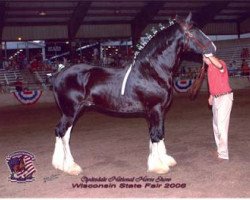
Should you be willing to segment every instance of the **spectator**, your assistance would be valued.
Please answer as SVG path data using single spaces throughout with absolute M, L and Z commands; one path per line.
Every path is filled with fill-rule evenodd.
M 9 68 L 9 63 L 7 59 L 4 59 L 3 62 L 3 69 L 8 70 Z
M 9 92 L 8 85 L 8 84 L 5 79 L 2 86 L 3 93 L 5 93 Z
M 19 92 L 23 91 L 23 82 L 19 79 L 21 78 L 17 77 L 15 82 L 14 83 L 15 88 L 17 92 Z
M 44 68 L 44 70 L 52 70 L 51 64 L 50 60 L 46 60 L 48 59 L 44 60 L 43 64 Z
M 250 56 L 250 54 L 248 48 L 243 48 L 241 52 L 241 58 L 244 59 L 249 58 Z
M 229 74 L 229 76 L 233 76 L 237 74 L 237 70 L 236 61 L 234 60 L 229 64 L 228 68 Z
M 35 57 L 31 62 L 30 67 L 30 71 L 32 72 L 37 70 L 38 68 L 38 64 L 39 66 L 38 61 Z
M 246 60 L 244 59 L 243 58 L 241 67 L 242 73 L 242 75 L 245 76 L 249 76 L 250 74 L 250 69 Z
M 4 90 L 2 84 L 0 82 L 0 93 L 4 93 Z
M 28 66 L 29 62 L 27 57 L 25 56 L 24 55 L 23 64 L 22 62 L 23 68 L 24 69 L 26 69 Z
M 19 66 L 19 69 L 22 70 L 24 69 L 24 61 L 25 57 L 23 53 L 20 53 L 17 59 L 17 62 Z

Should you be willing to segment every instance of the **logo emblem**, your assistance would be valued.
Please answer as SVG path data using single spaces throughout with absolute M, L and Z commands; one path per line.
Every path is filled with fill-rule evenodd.
M 34 180 L 34 176 L 33 175 L 36 170 L 34 166 L 33 162 L 35 159 L 34 155 L 31 154 L 31 153 L 24 151 L 18 151 L 11 154 L 6 157 L 6 162 L 9 168 L 11 173 L 9 179 L 9 181 L 14 182 L 22 183 L 26 182 L 30 182 Z
M 192 85 L 194 81 L 193 79 L 186 79 L 180 80 L 182 79 L 176 79 L 174 82 L 174 88 L 176 91 L 177 92 L 187 92 L 188 90 Z

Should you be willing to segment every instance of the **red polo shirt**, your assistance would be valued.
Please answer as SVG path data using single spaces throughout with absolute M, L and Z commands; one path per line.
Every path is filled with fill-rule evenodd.
M 228 70 L 224 61 L 220 60 L 221 65 L 222 64 L 224 71 L 222 72 L 216 67 L 212 64 L 208 65 L 208 73 L 207 71 L 208 77 L 209 91 L 212 96 L 217 95 L 229 92 L 232 90 L 229 84 Z

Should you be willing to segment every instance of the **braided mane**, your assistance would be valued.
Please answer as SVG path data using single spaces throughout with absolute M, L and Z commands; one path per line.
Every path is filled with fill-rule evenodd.
M 175 22 L 173 20 L 169 20 L 169 24 L 170 25 L 166 26 L 160 23 L 159 25 L 158 23 L 158 27 L 152 27 L 150 31 L 150 33 L 146 33 L 144 39 L 141 38 L 137 44 L 136 47 L 136 51 L 135 51 L 133 60 L 135 61 L 138 56 L 149 42 L 160 32 L 168 28 L 174 24 Z

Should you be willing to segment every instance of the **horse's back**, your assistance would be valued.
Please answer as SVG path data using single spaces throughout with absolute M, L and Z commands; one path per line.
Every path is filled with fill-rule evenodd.
M 98 93 L 109 93 L 112 91 L 118 90 L 117 84 L 122 84 L 122 80 L 124 72 L 124 69 L 107 68 L 96 66 L 89 65 L 85 64 L 77 64 L 60 72 L 57 76 L 53 84 L 54 92 L 58 96 L 67 96 L 68 93 L 73 93 L 82 94 L 86 97 L 88 95 L 92 95 Z
M 72 105 L 93 106 L 99 109 L 114 112 L 124 113 L 129 112 L 129 113 L 138 112 L 142 112 L 142 105 L 137 98 L 134 90 L 131 87 L 127 93 L 129 93 L 123 96 L 121 94 L 122 81 L 126 72 L 126 68 L 122 69 L 108 68 L 82 64 L 78 65 L 75 65 L 61 72 L 58 76 L 55 82 L 54 87 L 54 91 L 57 102 L 60 108 L 63 110 L 68 109 L 65 107 L 71 107 Z M 66 111 L 62 111 L 65 113 Z
M 67 85 L 66 83 L 73 85 L 76 83 L 80 85 L 86 84 L 86 81 L 90 79 L 94 79 L 98 82 L 108 77 L 114 76 L 116 74 L 120 74 L 119 71 L 121 70 L 117 70 L 113 68 L 106 68 L 99 66 L 90 65 L 86 64 L 78 64 L 70 67 L 60 72 L 57 76 L 54 83 L 54 87 L 56 88 Z

